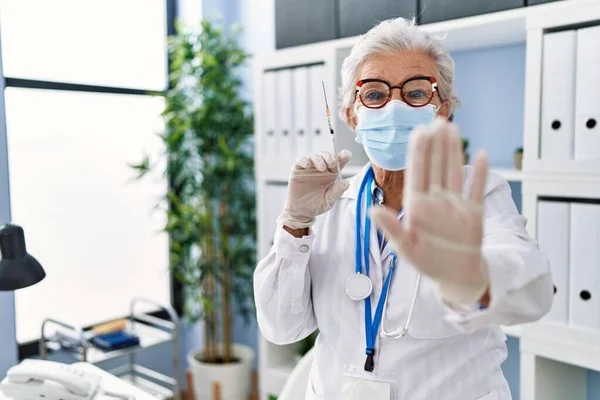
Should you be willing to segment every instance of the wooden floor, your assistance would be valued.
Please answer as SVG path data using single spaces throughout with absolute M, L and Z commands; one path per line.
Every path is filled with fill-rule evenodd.
M 192 373 L 188 368 L 186 371 L 186 390 L 184 390 L 182 396 L 183 400 L 195 400 L 193 382 Z M 255 369 L 252 373 L 252 392 L 248 400 L 259 400 L 258 387 L 258 375 Z M 212 396 L 211 400 L 221 400 L 220 387 L 218 383 L 214 383 L 212 390 Z

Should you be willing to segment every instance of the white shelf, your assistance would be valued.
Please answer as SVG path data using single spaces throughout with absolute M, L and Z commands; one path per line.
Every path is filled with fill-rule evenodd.
M 520 345 L 520 350 L 537 356 L 588 369 L 600 371 L 600 331 L 586 330 L 568 326 L 563 324 L 557 324 L 546 322 L 538 322 L 529 325 L 523 329 Z
M 502 326 L 502 330 L 503 330 L 506 336 L 514 337 L 516 338 L 520 338 L 522 334 L 522 327 L 519 325 L 513 325 L 511 326 Z
M 135 322 L 128 321 L 126 331 L 138 337 L 140 341 L 139 345 L 126 348 L 109 351 L 105 351 L 92 345 L 87 348 L 87 361 L 93 364 L 125 356 L 135 352 L 162 344 L 171 342 L 173 339 L 172 334 L 162 329 L 143 323 L 135 321 Z M 73 349 L 63 349 L 58 342 L 50 341 L 46 344 L 49 350 L 74 359 L 77 361 L 83 361 L 80 347 Z M 88 340 L 94 336 L 93 332 L 89 331 L 85 333 Z
M 492 168 L 491 171 L 500 175 L 506 179 L 508 181 L 512 181 L 519 182 L 523 180 L 523 172 L 520 170 L 513 169 L 509 168 Z
M 542 176 L 566 178 L 570 178 L 572 177 L 579 180 L 600 180 L 600 160 L 588 161 L 565 160 L 525 159 L 524 158 L 523 163 L 527 171 Z

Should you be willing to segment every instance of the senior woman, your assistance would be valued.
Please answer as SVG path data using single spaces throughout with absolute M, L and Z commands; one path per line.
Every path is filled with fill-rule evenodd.
M 485 152 L 477 153 L 473 167 L 463 167 L 459 131 L 446 120 L 458 104 L 453 85 L 453 61 L 440 43 L 406 19 L 392 19 L 379 24 L 358 40 L 342 67 L 342 113 L 364 147 L 371 163 L 349 181 L 336 179 L 336 163 L 343 167 L 352 156 L 345 150 L 336 157 L 326 152 L 299 158 L 290 176 L 287 202 L 279 218 L 274 246 L 256 268 L 254 289 L 260 329 L 267 340 L 277 344 L 295 343 L 319 329 L 313 364 L 307 389 L 307 399 L 370 399 L 444 400 L 507 399 L 512 398 L 500 366 L 507 356 L 504 334 L 499 326 L 534 321 L 549 311 L 553 297 L 549 263 L 525 228 L 526 220 L 518 214 L 506 180 L 488 171 Z

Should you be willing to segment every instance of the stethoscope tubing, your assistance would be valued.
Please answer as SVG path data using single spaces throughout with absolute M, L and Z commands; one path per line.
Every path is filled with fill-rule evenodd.
M 422 275 L 418 272 L 406 322 L 404 326 L 388 333 L 385 329 L 385 318 L 391 285 L 391 280 L 387 288 L 386 295 L 383 306 L 383 310 L 381 319 L 380 334 L 381 337 L 390 337 L 395 339 L 399 339 L 405 336 L 407 333 L 412 320 L 417 299 Z M 359 190 L 359 197 L 357 201 L 362 202 L 362 193 L 365 188 L 367 182 L 372 171 L 370 169 L 364 177 Z M 358 214 L 356 219 L 357 223 L 357 235 L 360 231 L 361 227 L 360 215 Z M 393 257 L 391 268 L 389 273 L 391 273 L 392 269 L 396 267 L 397 260 L 397 256 Z M 356 272 L 362 274 L 362 267 L 357 263 Z M 398 217 L 399 220 L 405 215 L 403 210 Z M 365 236 L 370 233 L 365 231 Z M 364 224 L 370 227 L 369 224 Z M 366 215 L 365 219 L 369 217 Z

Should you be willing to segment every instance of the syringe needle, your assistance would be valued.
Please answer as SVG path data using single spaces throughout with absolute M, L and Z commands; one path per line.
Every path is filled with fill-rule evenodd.
M 328 104 L 325 87 L 324 82 L 323 80 L 322 84 L 325 101 L 326 108 L 326 112 L 327 120 L 333 147 L 334 152 L 336 159 L 336 164 L 338 179 L 341 179 L 341 175 L 339 165 L 338 153 L 336 147 L 334 130 L 333 129 L 331 121 L 331 113 Z

